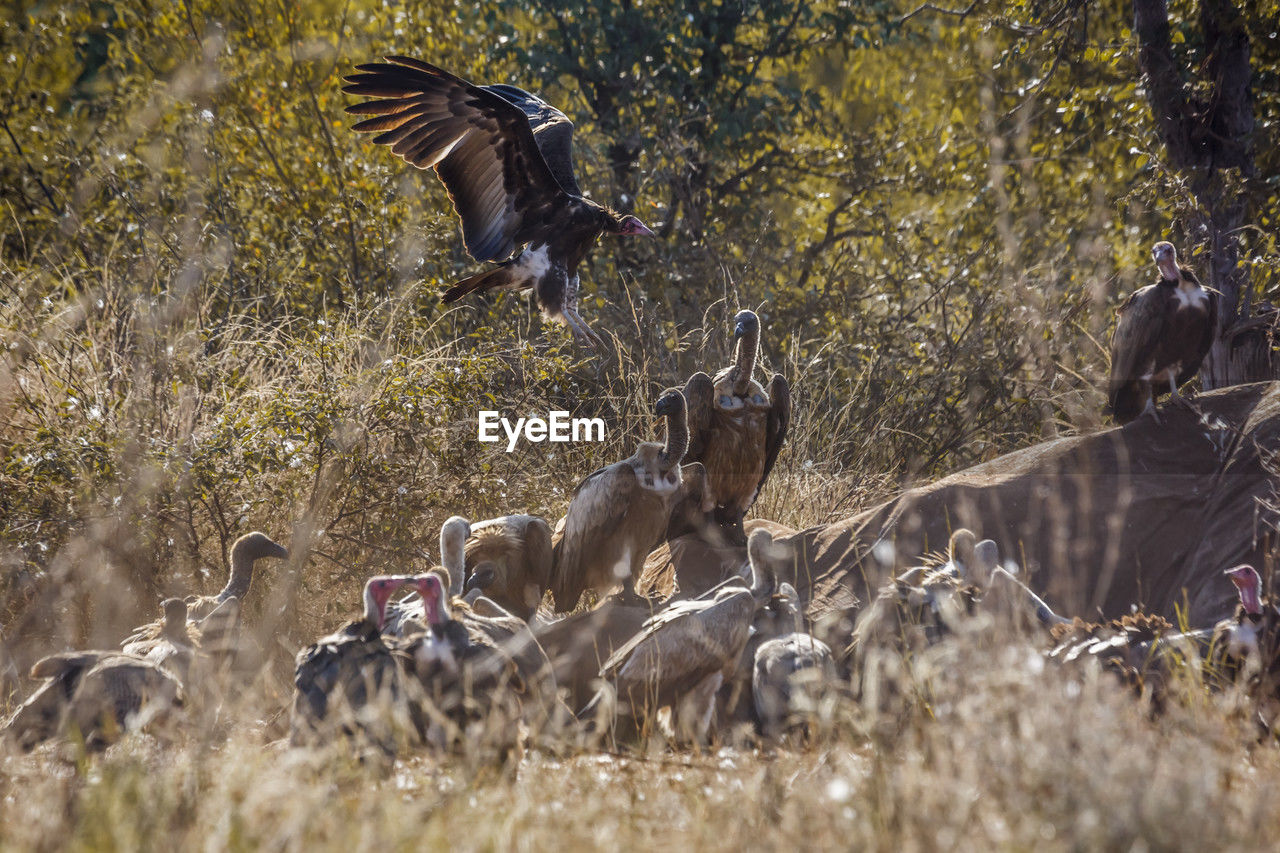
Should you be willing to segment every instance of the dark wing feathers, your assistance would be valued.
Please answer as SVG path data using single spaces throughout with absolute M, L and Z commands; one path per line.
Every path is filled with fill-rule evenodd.
M 707 373 L 699 371 L 691 376 L 681 390 L 686 402 L 686 417 L 689 433 L 689 442 L 684 458 L 688 462 L 701 461 L 706 451 L 706 445 L 709 438 L 715 399 L 715 388 L 713 380 Z
M 572 143 L 574 126 L 564 113 L 536 96 L 520 88 L 505 84 L 493 84 L 480 88 L 497 94 L 519 107 L 526 115 L 543 158 L 562 189 L 571 195 L 582 196 L 581 191 L 576 181 L 572 163 Z
M 1138 289 L 1120 309 L 1118 322 L 1111 341 L 1110 406 L 1114 408 L 1117 395 L 1147 371 L 1143 367 L 1154 358 L 1154 353 L 1164 329 L 1166 313 L 1165 306 L 1167 295 L 1157 284 Z
M 768 389 L 771 405 L 767 415 L 765 457 L 764 466 L 756 491 L 757 498 L 769 476 L 787 436 L 791 412 L 791 399 L 789 385 L 781 374 L 774 374 Z
M 478 260 L 504 261 L 529 242 L 556 209 L 572 201 L 542 155 L 525 110 L 496 92 L 475 86 L 433 65 L 406 57 L 392 56 L 384 63 L 361 64 L 346 80 L 345 92 L 373 99 L 347 108 L 352 115 L 371 116 L 353 125 L 358 132 L 377 133 L 374 142 L 390 146 L 393 152 L 418 168 L 434 168 L 446 187 L 463 226 L 464 240 L 469 253 Z M 567 148 L 549 138 L 556 151 Z
M 1194 358 L 1184 359 L 1181 371 L 1176 381 L 1179 386 L 1189 382 L 1199 371 L 1203 361 L 1212 347 L 1217 335 L 1220 304 L 1220 294 L 1215 290 L 1205 288 L 1208 302 L 1208 314 L 1202 337 L 1194 354 Z

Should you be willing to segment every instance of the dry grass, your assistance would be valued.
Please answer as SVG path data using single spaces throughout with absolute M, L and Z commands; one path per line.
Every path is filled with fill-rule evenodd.
M 66 761 L 67 747 L 0 757 L 0 843 L 13 848 L 133 849 L 159 846 L 222 849 L 406 849 L 449 845 L 467 849 L 629 849 L 676 845 L 706 849 L 820 848 L 835 849 L 1131 849 L 1263 849 L 1276 844 L 1275 814 L 1280 805 L 1280 754 L 1271 744 L 1258 744 L 1248 722 L 1227 700 L 1194 699 L 1155 722 L 1107 675 L 1047 668 L 1036 652 L 1018 643 L 987 647 L 969 642 L 939 647 L 919 660 L 913 678 L 929 677 L 931 701 L 899 715 L 891 726 L 852 703 L 834 710 L 827 730 L 807 747 L 766 752 L 728 747 L 701 753 L 577 754 L 556 757 L 535 751 L 507 768 L 424 755 L 410 756 L 383 773 L 342 757 L 285 750 L 252 725 L 237 724 L 227 742 L 202 743 L 183 738 L 172 748 L 143 737 L 116 746 L 99 758 Z

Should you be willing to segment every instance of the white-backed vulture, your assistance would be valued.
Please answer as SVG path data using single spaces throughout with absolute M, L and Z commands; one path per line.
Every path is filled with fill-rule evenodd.
M 229 577 L 223 589 L 215 595 L 186 596 L 187 618 L 194 636 L 199 636 L 204 653 L 219 663 L 228 662 L 235 658 L 239 649 L 239 632 L 242 602 L 250 587 L 257 560 L 264 558 L 287 559 L 290 553 L 263 533 L 255 531 L 239 537 L 229 549 Z M 121 644 L 123 650 L 134 653 L 156 639 L 161 634 L 163 619 L 137 627 Z
M 542 517 L 528 515 L 510 515 L 480 522 L 472 526 L 465 547 L 467 575 L 464 592 L 478 590 L 509 612 L 527 621 L 532 618 L 550 585 L 553 566 L 552 530 Z
M 401 728 L 398 713 L 404 697 L 402 665 L 381 637 L 388 598 L 410 580 L 403 576 L 374 576 L 364 586 L 362 616 L 299 652 L 296 658 L 294 703 L 291 724 L 291 742 L 294 746 L 322 743 L 340 734 L 361 739 L 393 755 Z
M 614 720 L 615 734 L 643 732 L 656 713 L 666 706 L 672 710 L 678 739 L 705 743 L 714 714 L 716 692 L 735 673 L 749 636 L 753 616 L 771 591 L 771 581 L 754 571 L 750 589 L 738 577 L 726 581 L 699 598 L 672 602 L 644 623 L 640 631 L 609 658 L 598 674 L 606 684 L 579 714 L 579 718 L 597 723 Z
M 762 490 L 784 442 L 790 418 L 790 388 L 782 374 L 774 374 L 767 390 L 753 379 L 760 341 L 760 320 L 754 312 L 745 309 L 734 317 L 735 356 L 733 364 L 717 373 L 714 380 L 702 371 L 691 376 L 682 389 L 687 404 L 690 439 L 686 462 L 700 462 L 705 466 L 709 488 L 715 507 L 710 517 L 695 525 L 688 522 L 689 510 L 676 509 L 667 539 L 693 531 L 707 535 L 714 545 L 723 540 L 739 546 L 747 542 L 742 520 Z
M 1107 410 L 1119 424 L 1127 423 L 1146 413 L 1156 416 L 1155 401 L 1166 389 L 1177 400 L 1178 388 L 1196 375 L 1217 334 L 1219 296 L 1218 292 L 1203 288 L 1191 270 L 1178 264 L 1176 250 L 1170 242 L 1160 241 L 1152 249 L 1160 276 L 1158 281 L 1133 293 L 1121 308 L 1111 343 L 1111 367 Z
M 178 673 L 168 667 L 182 662 L 176 651 L 165 656 L 163 647 L 155 648 L 166 664 L 115 651 L 86 651 L 55 654 L 41 659 L 31 668 L 30 677 L 46 679 L 46 683 L 27 699 L 3 727 L 23 750 L 65 732 L 78 732 L 89 747 L 104 746 L 120 734 L 141 729 L 167 718 L 175 709 L 182 707 L 184 693 Z M 166 606 L 162 633 L 178 646 L 186 635 L 186 606 Z
M 495 262 L 497 266 L 456 283 L 443 294 L 442 300 L 449 303 L 471 292 L 512 289 L 534 292 L 545 318 L 565 324 L 581 342 L 594 346 L 599 340 L 577 313 L 578 267 L 602 234 L 653 236 L 635 216 L 617 213 L 583 196 L 574 178 L 570 149 L 573 125 L 563 113 L 529 93 L 511 85 L 476 86 L 433 65 L 408 57 L 388 56 L 385 63 L 362 64 L 346 79 L 345 92 L 372 98 L 346 108 L 348 113 L 369 116 L 352 127 L 356 132 L 377 132 L 373 142 L 390 146 L 391 151 L 419 169 L 435 168 L 461 221 L 466 249 L 475 260 Z
M 643 442 L 631 457 L 593 472 L 576 487 L 564 520 L 563 535 L 555 544 L 552 590 L 556 611 L 567 612 L 575 608 L 583 591 L 590 589 L 602 593 L 622 584 L 624 600 L 636 601 L 635 585 L 646 557 L 660 540 L 683 482 L 681 464 L 688 442 L 685 401 L 679 391 L 667 391 L 655 403 L 654 413 L 666 419 L 666 443 Z
M 836 676 L 834 657 L 829 646 L 804 631 L 799 609 L 792 603 L 793 621 L 791 632 L 763 641 L 755 651 L 752 670 L 752 692 L 755 710 L 763 736 L 774 739 L 791 727 L 817 715 L 825 692 Z M 795 592 L 787 583 L 781 586 L 782 598 L 794 601 Z

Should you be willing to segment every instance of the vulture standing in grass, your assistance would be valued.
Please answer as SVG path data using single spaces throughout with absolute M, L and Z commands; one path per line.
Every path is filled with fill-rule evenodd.
M 471 527 L 471 535 L 465 544 L 465 560 L 467 575 L 464 591 L 468 594 L 478 589 L 506 610 L 526 621 L 532 618 L 551 582 L 553 559 L 552 531 L 545 519 L 530 515 L 511 515 L 480 522 Z
M 644 732 L 647 721 L 665 706 L 672 710 L 678 739 L 705 743 L 714 714 L 716 693 L 737 668 L 757 610 L 772 592 L 772 579 L 762 572 L 760 562 L 753 562 L 751 588 L 735 576 L 697 598 L 675 601 L 646 621 L 639 632 L 608 659 L 599 673 L 606 684 L 579 714 L 580 719 L 599 721 L 600 714 L 608 715 L 612 703 L 612 718 L 618 722 L 615 734 Z M 756 531 L 752 538 L 762 537 L 757 549 L 769 538 L 767 531 Z
M 1196 375 L 1216 336 L 1219 310 L 1219 293 L 1202 287 L 1193 271 L 1178 263 L 1176 251 L 1171 243 L 1163 241 L 1155 244 L 1152 252 L 1161 278 L 1156 282 L 1133 293 L 1121 309 L 1111 344 L 1111 368 L 1107 411 L 1122 425 L 1148 413 L 1157 419 L 1155 399 L 1167 389 L 1175 399 L 1180 399 L 1178 388 Z
M 162 721 L 183 704 L 183 689 L 179 675 L 169 667 L 182 665 L 182 657 L 176 650 L 187 636 L 186 607 L 166 607 L 161 635 L 174 645 L 174 654 L 165 654 L 162 642 L 151 649 L 163 662 L 114 651 L 89 651 L 60 653 L 43 658 L 34 665 L 29 676 L 47 680 L 12 716 L 3 729 L 24 750 L 64 732 L 77 731 L 89 747 L 103 747 L 117 736 Z
M 295 746 L 323 742 L 334 734 L 360 735 L 389 754 L 394 754 L 396 736 L 394 712 L 403 699 L 402 664 L 384 642 L 381 635 L 388 598 L 409 581 L 405 576 L 375 576 L 364 585 L 362 616 L 299 652 L 296 659 L 295 688 L 290 742 Z M 387 705 L 370 713 L 370 703 Z
M 589 589 L 604 592 L 622 583 L 624 601 L 638 601 L 634 586 L 649 552 L 658 544 L 667 526 L 673 503 L 682 494 L 683 474 L 681 464 L 688 442 L 685 402 L 679 391 L 668 391 L 659 398 L 653 411 L 666 419 L 666 443 L 643 442 L 631 457 L 595 471 L 577 486 L 563 522 L 563 533 L 555 545 L 552 591 L 557 612 L 567 612 L 575 608 L 583 591 Z
M 465 575 L 465 548 L 471 529 L 468 520 L 460 516 L 451 516 L 442 524 L 439 536 L 440 564 L 431 570 L 439 575 L 451 599 L 462 595 Z M 401 600 L 388 603 L 383 629 L 384 634 L 395 636 L 422 630 L 426 623 L 422 599 L 414 592 Z M 416 585 L 406 584 L 416 591 Z
M 459 599 L 452 606 L 441 574 L 433 571 L 408 579 L 422 605 L 424 624 L 407 623 L 404 636 L 388 641 L 412 660 L 413 681 L 410 704 L 416 728 L 426 742 L 441 748 L 459 742 L 464 734 L 478 734 L 483 741 L 504 750 L 518 742 L 520 720 L 535 726 L 544 724 L 552 710 L 555 685 L 550 664 L 524 622 L 498 608 L 499 617 L 481 616 Z
M 266 534 L 255 531 L 239 537 L 233 544 L 229 552 L 230 573 L 227 582 L 221 591 L 215 595 L 189 596 L 185 599 L 187 618 L 206 641 L 216 641 L 235 632 L 239 625 L 240 605 L 250 588 L 257 560 L 264 558 L 288 559 L 288 550 L 270 539 Z M 156 621 L 136 628 L 121 644 L 127 651 L 132 643 L 150 641 L 158 635 L 163 621 Z
M 824 690 L 836 677 L 834 657 L 829 646 L 804 631 L 801 615 L 794 603 L 795 591 L 787 584 L 782 584 L 783 598 L 792 602 L 793 621 L 790 632 L 761 643 L 755 652 L 752 670 L 752 692 L 755 709 L 764 737 L 775 738 L 802 719 L 817 715 Z
M 346 80 L 345 92 L 371 99 L 348 107 L 347 113 L 369 117 L 353 125 L 357 132 L 378 133 L 373 142 L 390 146 L 392 152 L 420 169 L 433 168 L 446 187 L 461 222 L 467 252 L 477 261 L 495 262 L 499 266 L 460 281 L 443 294 L 446 303 L 472 292 L 506 289 L 534 292 L 545 317 L 567 325 L 575 337 L 592 346 L 600 341 L 578 314 L 579 266 L 601 235 L 653 235 L 635 216 L 619 214 L 584 197 L 574 178 L 571 149 L 573 125 L 563 113 L 531 94 L 510 85 L 477 86 L 423 61 L 394 55 L 382 63 L 361 64 Z
M 153 636 L 131 640 L 121 645 L 124 653 L 146 659 L 157 665 L 163 666 L 177 676 L 186 685 L 191 667 L 200 645 L 200 630 L 188 620 L 188 605 L 183 599 L 171 598 L 161 602 L 164 616 Z
M 735 545 L 745 545 L 744 516 L 757 498 L 774 465 L 785 438 L 790 418 L 790 389 L 782 374 L 774 374 L 767 390 L 753 379 L 760 341 L 760 321 L 755 313 L 745 309 L 734 317 L 735 354 L 733 363 L 712 378 L 702 371 L 691 376 L 682 389 L 688 410 L 689 440 L 686 461 L 703 463 L 714 508 L 709 524 L 690 525 L 681 509 L 674 512 L 667 539 L 692 531 L 708 535 L 719 545 L 722 538 Z

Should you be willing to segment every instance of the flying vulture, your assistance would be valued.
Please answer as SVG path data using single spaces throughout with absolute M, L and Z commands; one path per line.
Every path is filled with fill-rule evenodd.
M 666 418 L 666 443 L 646 442 L 639 445 L 633 456 L 593 472 L 577 486 L 563 521 L 563 533 L 554 546 L 552 592 L 557 613 L 573 610 L 584 590 L 605 591 L 622 583 L 624 600 L 636 601 L 635 583 L 647 556 L 661 539 L 675 501 L 682 495 L 683 473 L 681 463 L 689 440 L 684 399 L 678 391 L 667 391 L 655 403 L 654 414 Z
M 1154 401 L 1166 388 L 1175 399 L 1180 399 L 1177 389 L 1197 373 L 1216 336 L 1219 310 L 1219 294 L 1201 286 L 1194 273 L 1177 262 L 1176 250 L 1170 242 L 1160 241 L 1152 249 L 1160 275 L 1159 281 L 1135 291 L 1120 310 L 1118 323 L 1111 342 L 1111 368 L 1107 411 L 1122 425 L 1148 413 L 1157 418 Z
M 442 301 L 451 302 L 471 292 L 501 289 L 533 290 L 545 318 L 566 324 L 577 338 L 592 346 L 600 340 L 578 314 L 579 265 L 602 234 L 652 236 L 652 232 L 634 216 L 617 213 L 584 197 L 574 178 L 571 154 L 573 125 L 563 113 L 528 92 L 509 85 L 476 86 L 433 65 L 409 57 L 391 56 L 383 63 L 362 64 L 346 80 L 345 92 L 371 99 L 348 107 L 348 113 L 370 117 L 353 125 L 357 132 L 378 133 L 373 142 L 390 146 L 391 151 L 419 169 L 433 168 L 445 185 L 462 223 L 465 248 L 475 260 L 498 263 L 497 267 L 462 280 L 445 291 Z
M 774 374 L 767 390 L 752 378 L 759 349 L 760 321 L 755 313 L 746 309 L 735 316 L 734 337 L 736 341 L 734 362 L 712 378 L 700 371 L 689 378 L 682 390 L 687 403 L 690 438 L 685 460 L 704 464 L 710 493 L 715 505 L 710 524 L 702 523 L 700 532 L 722 545 L 721 536 L 734 546 L 747 543 L 742 521 L 769 476 L 785 438 L 790 418 L 790 388 L 782 374 Z M 689 509 L 682 507 L 673 512 L 672 526 L 668 531 L 668 539 L 688 532 Z

